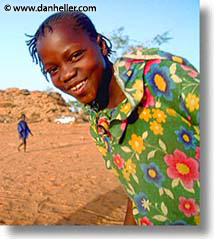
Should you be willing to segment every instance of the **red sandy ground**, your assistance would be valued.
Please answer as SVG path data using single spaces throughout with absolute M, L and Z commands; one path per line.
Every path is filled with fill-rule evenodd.
M 16 124 L 0 124 L 0 224 L 25 225 L 39 225 L 44 224 L 63 225 L 67 224 L 80 225 L 122 225 L 126 209 L 127 197 L 117 179 L 110 170 L 106 170 L 101 155 L 96 148 L 89 134 L 89 127 L 87 123 L 66 125 L 50 123 L 35 123 L 29 125 L 34 135 L 33 137 L 29 135 L 27 153 L 17 151 L 17 145 L 20 143 L 17 135 Z

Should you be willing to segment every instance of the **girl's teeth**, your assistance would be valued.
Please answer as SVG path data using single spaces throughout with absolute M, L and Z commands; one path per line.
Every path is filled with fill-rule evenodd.
M 82 85 L 86 82 L 84 81 L 80 82 L 79 84 L 72 88 L 73 91 L 74 89 L 74 91 L 80 88 L 81 86 L 82 88 Z

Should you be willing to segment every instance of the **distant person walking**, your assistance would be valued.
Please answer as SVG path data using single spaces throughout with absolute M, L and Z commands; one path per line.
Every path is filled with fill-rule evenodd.
M 22 114 L 21 117 L 21 119 L 18 123 L 17 129 L 18 131 L 19 137 L 22 141 L 18 147 L 18 151 L 20 151 L 21 146 L 24 145 L 24 152 L 26 152 L 27 140 L 27 136 L 28 138 L 29 132 L 33 137 L 33 135 L 26 122 L 26 118 L 25 114 Z

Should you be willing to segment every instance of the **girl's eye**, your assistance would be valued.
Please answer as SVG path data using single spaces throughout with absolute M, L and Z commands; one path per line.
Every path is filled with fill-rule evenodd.
M 80 58 L 83 54 L 84 50 L 80 51 L 79 51 L 73 54 L 69 57 L 69 60 L 74 62 L 78 60 L 79 58 L 80 60 Z
M 47 70 L 46 72 L 50 74 L 51 75 L 55 74 L 57 72 L 58 68 L 57 66 L 54 66 L 48 69 Z

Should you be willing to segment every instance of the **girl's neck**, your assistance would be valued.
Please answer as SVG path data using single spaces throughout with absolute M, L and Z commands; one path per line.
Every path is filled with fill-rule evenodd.
M 100 85 L 98 91 L 97 96 L 94 102 L 97 102 L 99 106 L 99 109 L 97 110 L 102 110 L 106 108 L 114 108 L 125 99 L 125 95 L 124 94 L 118 85 L 115 78 L 114 73 L 113 65 L 108 59 L 106 62 L 106 69 L 103 75 L 103 77 Z
M 114 108 L 118 106 L 126 97 L 125 95 L 117 83 L 114 75 L 112 75 L 112 77 L 111 81 L 109 85 L 109 99 L 108 103 L 107 108 Z

